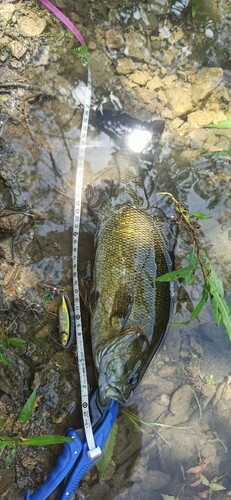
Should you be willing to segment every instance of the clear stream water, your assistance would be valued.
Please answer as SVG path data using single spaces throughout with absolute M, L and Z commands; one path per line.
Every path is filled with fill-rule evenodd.
M 138 498 L 161 500 L 163 494 L 186 499 L 211 498 L 199 495 L 207 488 L 200 483 L 196 488 L 189 485 L 200 477 L 185 471 L 208 458 L 208 465 L 200 472 L 212 482 L 218 477 L 226 489 L 212 494 L 213 499 L 228 499 L 231 495 L 231 477 L 230 470 L 231 448 L 230 404 L 231 398 L 230 365 L 231 345 L 222 326 L 214 326 L 210 305 L 206 305 L 198 320 L 185 327 L 170 327 L 162 345 L 149 367 L 129 404 L 133 412 L 144 421 L 163 423 L 171 427 L 143 426 L 145 433 L 138 433 L 124 411 L 118 416 L 118 431 L 111 464 L 100 482 L 95 469 L 86 476 L 75 498 L 119 500 Z M 71 238 L 74 196 L 74 184 L 78 153 L 81 121 L 81 107 L 75 112 L 71 95 L 68 90 L 66 104 L 58 100 L 35 103 L 30 107 L 30 121 L 37 143 L 43 145 L 37 148 L 28 132 L 22 136 L 22 127 L 8 120 L 5 125 L 3 137 L 11 137 L 10 148 L 6 158 L 10 181 L 1 183 L 0 196 L 1 209 L 10 205 L 12 195 L 18 205 L 28 203 L 43 217 L 30 228 L 18 233 L 14 241 L 16 260 L 28 264 L 39 281 L 65 287 L 71 294 L 72 280 Z M 213 264 L 224 283 L 228 300 L 230 300 L 230 254 L 231 250 L 230 183 L 230 158 L 208 154 L 182 155 L 182 145 L 173 141 L 167 127 L 160 142 L 158 156 L 152 166 L 155 192 L 170 191 L 193 211 L 210 214 L 213 218 L 201 222 L 200 238 Z M 220 13 L 219 18 L 213 13 L 211 22 L 206 16 L 193 19 L 183 10 L 184 1 L 178 8 L 180 15 L 173 18 L 170 11 L 163 12 L 164 1 L 149 3 L 161 30 L 171 22 L 176 25 L 187 23 L 190 30 L 187 48 L 182 40 L 181 52 L 186 47 L 193 55 L 194 67 L 218 66 L 223 68 L 226 85 L 230 93 L 230 11 L 224 1 L 218 0 L 212 10 Z M 68 400 L 69 410 L 59 429 L 59 421 L 52 417 L 56 431 L 76 424 L 75 419 L 79 412 L 78 388 L 74 372 L 74 348 L 64 352 L 54 339 L 56 319 L 51 319 L 53 328 L 48 338 L 38 334 L 44 325 L 49 325 L 49 316 L 39 316 L 41 323 L 38 328 L 37 316 L 30 314 L 26 327 L 23 320 L 19 321 L 19 333 L 27 338 L 27 356 L 31 359 L 32 373 L 37 372 L 59 354 L 63 360 L 57 370 L 62 375 L 62 362 L 66 384 L 72 384 L 71 394 L 60 391 L 61 407 Z M 88 136 L 85 163 L 84 184 L 96 185 L 103 179 L 118 179 L 118 172 L 111 166 L 113 157 L 113 141 L 105 134 L 90 125 Z M 81 276 L 85 276 L 93 255 L 93 234 L 83 222 L 80 246 L 79 266 Z M 180 232 L 176 252 L 177 264 L 184 264 L 190 249 L 188 238 Z M 126 8 L 121 6 L 121 16 L 118 22 L 124 29 L 136 22 L 144 4 L 132 12 L 127 8 L 127 25 L 124 21 Z M 61 75 L 74 88 L 80 80 L 86 80 L 86 72 L 73 77 L 67 58 Z M 172 321 L 182 321 L 189 316 L 184 286 L 182 282 L 181 313 L 173 310 Z M 202 286 L 199 278 L 195 286 L 185 288 L 194 305 L 199 301 Z M 94 87 L 94 102 L 100 102 L 105 89 L 103 85 Z M 91 379 L 92 372 L 90 351 L 88 346 L 87 360 Z M 200 46 L 191 43 L 199 34 L 203 42 Z M 213 31 L 212 39 L 203 34 L 205 29 Z M 40 457 L 40 479 L 42 480 L 43 461 Z M 120 87 L 112 90 L 120 98 Z M 49 450 L 51 457 L 55 461 L 55 452 Z M 171 74 L 178 70 L 172 63 Z M 115 2 L 118 12 L 120 11 L 120 2 Z M 53 72 L 53 63 L 47 70 Z M 40 383 L 45 387 L 45 383 L 41 378 Z

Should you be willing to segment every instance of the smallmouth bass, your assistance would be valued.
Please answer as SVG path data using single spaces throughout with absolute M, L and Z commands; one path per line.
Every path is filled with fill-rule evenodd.
M 167 248 L 163 234 L 161 220 L 157 217 L 152 215 L 151 210 L 145 208 L 140 171 L 139 155 L 124 148 L 125 140 L 123 135 L 123 147 L 113 155 L 120 172 L 120 182 L 118 188 L 117 196 L 104 212 L 97 235 L 93 276 L 93 288 L 91 304 L 91 335 L 93 356 L 98 375 L 98 381 L 101 404 L 105 405 L 113 398 L 122 404 L 126 402 L 141 379 L 162 340 L 168 324 L 170 312 L 171 294 L 170 283 L 155 283 L 154 278 L 171 271 L 173 267 L 171 253 Z
M 117 400 L 124 404 L 140 380 L 160 343 L 165 332 L 169 318 L 170 302 L 170 288 L 169 283 L 156 283 L 151 280 L 171 270 L 171 260 L 164 248 L 164 243 L 158 222 L 144 210 L 131 206 L 126 206 L 117 210 L 102 223 L 98 235 L 93 279 L 95 302 L 91 317 L 91 335 L 94 360 L 99 376 L 98 380 L 101 402 L 106 404 L 107 400 L 111 398 Z

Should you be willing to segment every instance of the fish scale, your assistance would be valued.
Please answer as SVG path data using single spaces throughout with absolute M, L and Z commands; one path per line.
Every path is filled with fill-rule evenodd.
M 106 401 L 107 397 L 119 398 L 116 388 L 111 386 L 111 380 L 110 367 L 116 358 L 116 338 L 122 344 L 124 339 L 124 352 L 129 350 L 130 359 L 124 363 L 122 376 L 123 380 L 123 403 L 128 398 L 135 385 L 131 386 L 128 380 L 131 373 L 137 376 L 135 378 L 138 382 L 142 376 L 161 341 L 165 332 L 169 318 L 170 292 L 169 283 L 155 283 L 151 280 L 171 270 L 171 260 L 167 258 L 158 220 L 154 218 L 146 211 L 131 205 L 118 208 L 110 214 L 101 223 L 98 235 L 93 279 L 95 294 L 97 298 L 92 310 L 91 321 L 91 329 L 92 345 L 95 365 L 100 375 L 99 380 L 102 400 Z M 121 306 L 118 308 L 118 289 L 120 300 L 125 296 L 124 311 L 124 317 L 121 313 Z M 140 365 L 134 374 L 134 368 L 136 364 Z M 110 362 L 104 367 L 107 356 Z M 114 321 L 109 321 L 113 312 Z M 144 353 L 141 349 L 144 342 L 145 348 Z M 117 382 L 121 380 L 119 376 Z
M 148 122 L 142 122 L 124 114 L 108 110 L 103 113 L 98 113 L 97 118 L 99 128 L 113 138 L 115 145 L 114 160 L 119 172 L 119 181 L 109 193 L 105 192 L 95 214 L 99 222 L 97 233 L 93 277 L 93 288 L 91 298 L 91 334 L 94 363 L 98 373 L 98 382 L 101 404 L 106 406 L 111 398 L 122 404 L 126 402 L 141 379 L 163 338 L 168 324 L 172 299 L 170 283 L 155 282 L 155 278 L 173 269 L 172 254 L 175 242 L 175 238 L 166 222 L 153 215 L 157 213 L 151 200 L 153 193 L 153 188 L 148 194 L 145 185 L 146 178 L 151 174 L 157 144 L 164 127 L 164 122 L 158 119 Z M 148 141 L 141 151 L 139 147 L 134 150 L 129 146 L 131 135 L 136 130 L 136 140 L 139 141 L 139 131 L 149 130 Z M 94 213 L 94 206 L 89 206 Z

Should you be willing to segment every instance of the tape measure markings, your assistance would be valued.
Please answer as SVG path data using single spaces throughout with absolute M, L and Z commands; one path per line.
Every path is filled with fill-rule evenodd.
M 78 364 L 80 379 L 81 395 L 82 415 L 86 438 L 89 450 L 88 453 L 90 458 L 94 458 L 102 453 L 101 452 L 100 448 L 95 445 L 89 410 L 89 401 L 87 375 L 85 358 L 83 337 L 80 304 L 78 280 L 78 248 L 81 210 L 82 190 L 84 165 L 88 127 L 90 110 L 91 96 L 91 73 L 89 68 L 88 71 L 88 79 L 87 83 L 83 115 L 78 157 L 76 178 L 75 191 L 75 201 L 73 225 L 73 249 L 72 253 L 73 263 L 73 280 L 74 308 L 76 337 Z

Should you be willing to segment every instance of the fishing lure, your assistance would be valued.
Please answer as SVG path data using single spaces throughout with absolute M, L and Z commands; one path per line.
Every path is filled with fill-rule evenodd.
M 61 294 L 61 303 L 59 307 L 59 337 L 63 347 L 68 348 L 73 343 L 74 337 L 74 316 L 72 307 L 69 299 L 65 291 L 64 290 Z

